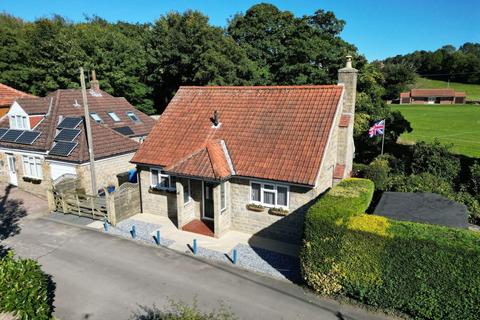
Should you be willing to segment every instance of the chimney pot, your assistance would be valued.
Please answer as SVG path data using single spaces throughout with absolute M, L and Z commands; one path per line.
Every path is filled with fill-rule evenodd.
M 219 124 L 220 123 L 219 118 L 219 114 L 217 110 L 215 110 L 213 114 L 213 117 L 211 119 L 213 123 L 213 124 L 216 128 Z
M 352 68 L 352 57 L 351 55 L 347 55 L 346 58 L 346 68 Z

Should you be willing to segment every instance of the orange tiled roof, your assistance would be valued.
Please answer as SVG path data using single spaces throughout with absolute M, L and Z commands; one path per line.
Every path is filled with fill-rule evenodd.
M 229 159 L 236 175 L 309 185 L 314 185 L 328 140 L 342 92 L 344 86 L 334 85 L 319 86 L 228 87 L 181 87 L 133 158 L 133 163 L 161 166 L 174 173 L 217 177 L 226 175 Z M 220 125 L 214 128 L 210 119 L 216 109 L 219 113 Z M 221 152 L 219 146 L 211 143 L 222 139 L 228 148 L 228 155 Z
M 28 97 L 35 98 L 35 96 L 29 94 L 0 83 L 0 106 L 9 106 L 17 99 L 23 97 Z
M 411 92 L 411 96 L 414 97 L 427 97 L 431 96 L 442 97 L 452 97 L 456 94 L 455 93 L 454 89 L 412 89 Z

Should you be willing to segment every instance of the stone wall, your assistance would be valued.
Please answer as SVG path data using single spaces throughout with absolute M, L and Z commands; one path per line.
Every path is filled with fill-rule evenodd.
M 232 229 L 261 236 L 289 242 L 298 242 L 302 240 L 305 214 L 311 201 L 317 197 L 322 192 L 332 185 L 332 176 L 326 176 L 319 179 L 323 184 L 315 188 L 311 188 L 296 186 L 290 186 L 289 199 L 289 209 L 290 213 L 285 217 L 270 215 L 266 209 L 264 212 L 257 212 L 248 210 L 246 206 L 250 202 L 250 182 L 246 179 L 234 178 L 230 180 L 230 204 Z
M 33 181 L 24 176 L 24 167 L 23 163 L 22 154 L 15 153 L 17 175 L 18 187 L 20 189 L 27 191 L 40 197 L 46 199 L 47 195 L 47 189 L 51 186 L 49 165 L 44 161 L 43 156 L 38 156 L 42 158 L 42 165 L 43 179 Z M 10 179 L 8 171 L 8 164 L 7 157 L 5 152 L 0 152 L 0 182 L 5 183 L 9 183 Z
M 150 190 L 150 171 L 148 167 L 138 167 L 139 180 L 140 188 L 141 201 L 142 205 L 142 213 L 157 214 L 155 215 L 167 216 L 176 219 L 177 217 L 177 199 L 176 192 L 162 191 L 158 191 Z
M 220 237 L 227 232 L 231 228 L 232 224 L 232 218 L 231 191 L 231 183 L 228 181 L 224 182 L 225 190 L 226 202 L 226 206 L 222 211 L 221 206 L 221 185 L 219 184 L 215 186 L 214 191 L 214 207 L 215 217 L 214 221 L 215 237 Z
M 123 155 L 109 158 L 95 161 L 95 168 L 97 184 L 97 190 L 111 185 L 118 187 L 118 180 L 116 176 L 117 174 L 125 172 L 135 168 L 135 165 L 129 162 L 135 153 L 131 153 Z M 85 189 L 88 194 L 92 194 L 91 183 L 90 164 L 87 163 L 77 166 L 77 175 L 80 180 L 81 187 Z

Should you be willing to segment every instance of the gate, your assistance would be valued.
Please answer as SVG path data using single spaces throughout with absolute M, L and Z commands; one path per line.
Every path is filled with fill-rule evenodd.
M 89 195 L 81 191 L 79 180 L 75 175 L 69 174 L 65 174 L 58 178 L 52 182 L 53 187 L 50 191 L 50 196 L 52 204 L 50 210 L 62 212 L 68 214 L 73 214 L 97 220 L 105 220 L 108 214 L 106 202 L 106 198 L 99 196 Z
M 50 211 L 54 211 L 86 217 L 97 220 L 107 220 L 113 225 L 136 214 L 140 213 L 140 193 L 138 183 L 124 183 L 116 190 L 110 193 L 105 190 L 105 196 L 99 196 L 89 195 L 80 189 L 80 183 L 76 175 L 66 174 L 58 178 L 52 182 L 53 187 L 49 190 L 48 194 Z

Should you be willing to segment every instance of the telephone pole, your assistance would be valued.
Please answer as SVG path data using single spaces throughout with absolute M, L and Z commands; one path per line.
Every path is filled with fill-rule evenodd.
M 90 164 L 91 182 L 92 192 L 95 197 L 97 194 L 96 178 L 94 158 L 93 142 L 90 121 L 90 116 L 88 106 L 87 95 L 85 83 L 85 78 L 84 71 L 82 67 L 80 67 L 80 77 L 82 96 L 83 100 L 84 112 L 84 118 L 86 133 L 87 142 L 89 154 Z

